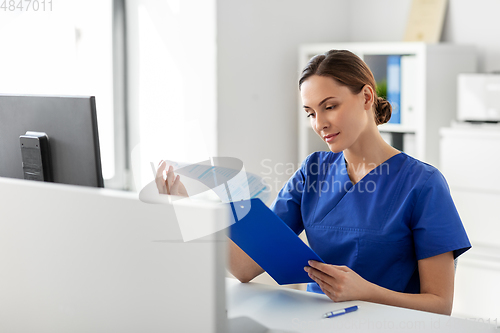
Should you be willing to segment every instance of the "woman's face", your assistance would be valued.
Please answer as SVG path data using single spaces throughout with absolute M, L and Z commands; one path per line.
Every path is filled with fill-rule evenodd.
M 331 151 L 336 153 L 349 148 L 355 144 L 362 133 L 367 129 L 369 121 L 374 122 L 373 115 L 371 110 L 372 102 L 370 104 L 372 97 L 366 94 L 371 92 L 369 86 L 365 86 L 359 94 L 353 94 L 348 87 L 342 85 L 332 78 L 323 76 L 313 75 L 301 84 L 301 96 L 304 108 L 310 120 L 311 125 L 314 130 L 328 145 Z

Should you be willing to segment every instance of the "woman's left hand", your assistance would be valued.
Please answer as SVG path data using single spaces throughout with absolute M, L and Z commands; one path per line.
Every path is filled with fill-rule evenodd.
M 318 283 L 323 292 L 334 302 L 357 300 L 368 300 L 372 291 L 373 284 L 364 279 L 347 266 L 339 266 L 321 263 L 321 262 L 311 260 L 309 263 L 310 267 L 305 267 L 304 269 L 313 280 Z

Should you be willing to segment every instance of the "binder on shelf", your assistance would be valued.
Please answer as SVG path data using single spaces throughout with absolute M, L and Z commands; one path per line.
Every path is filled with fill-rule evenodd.
M 387 57 L 387 99 L 390 103 L 392 107 L 392 114 L 388 124 L 401 124 L 401 114 L 400 110 L 401 100 L 401 55 L 391 55 Z
M 236 222 L 231 225 L 229 231 L 229 237 L 280 285 L 287 284 L 314 282 L 303 269 L 308 265 L 308 260 L 324 261 L 296 235 L 294 231 L 257 197 L 253 199 L 238 201 L 229 203 L 232 214 Z

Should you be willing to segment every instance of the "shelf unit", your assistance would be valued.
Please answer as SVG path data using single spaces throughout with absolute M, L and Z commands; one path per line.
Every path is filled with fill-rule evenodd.
M 417 158 L 438 167 L 439 163 L 439 128 L 449 126 L 456 116 L 456 98 L 457 74 L 462 73 L 471 73 L 476 72 L 476 51 L 474 46 L 466 45 L 440 44 L 429 44 L 417 42 L 395 42 L 391 43 L 336 43 L 304 44 L 299 47 L 299 74 L 314 55 L 323 53 L 332 49 L 346 49 L 356 54 L 368 64 L 377 79 L 377 72 L 386 71 L 387 67 L 381 69 L 381 59 L 390 55 L 413 56 L 414 77 L 402 78 L 401 92 L 405 91 L 403 84 L 409 80 L 414 89 L 406 89 L 412 94 L 413 108 L 411 121 L 400 124 L 384 124 L 379 126 L 379 130 L 388 142 L 402 142 L 402 147 L 396 147 Z M 320 150 L 328 150 L 328 146 L 312 129 L 303 109 L 299 95 L 299 164 L 311 153 Z

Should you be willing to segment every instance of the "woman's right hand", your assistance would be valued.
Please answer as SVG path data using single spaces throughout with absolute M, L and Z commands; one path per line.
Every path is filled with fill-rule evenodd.
M 166 180 L 163 175 L 166 168 L 166 162 L 162 160 L 159 165 L 158 169 L 157 169 L 155 181 L 160 194 L 164 194 L 189 197 L 188 192 L 183 184 L 180 180 L 180 175 L 175 176 L 172 166 L 169 166 L 167 171 Z

